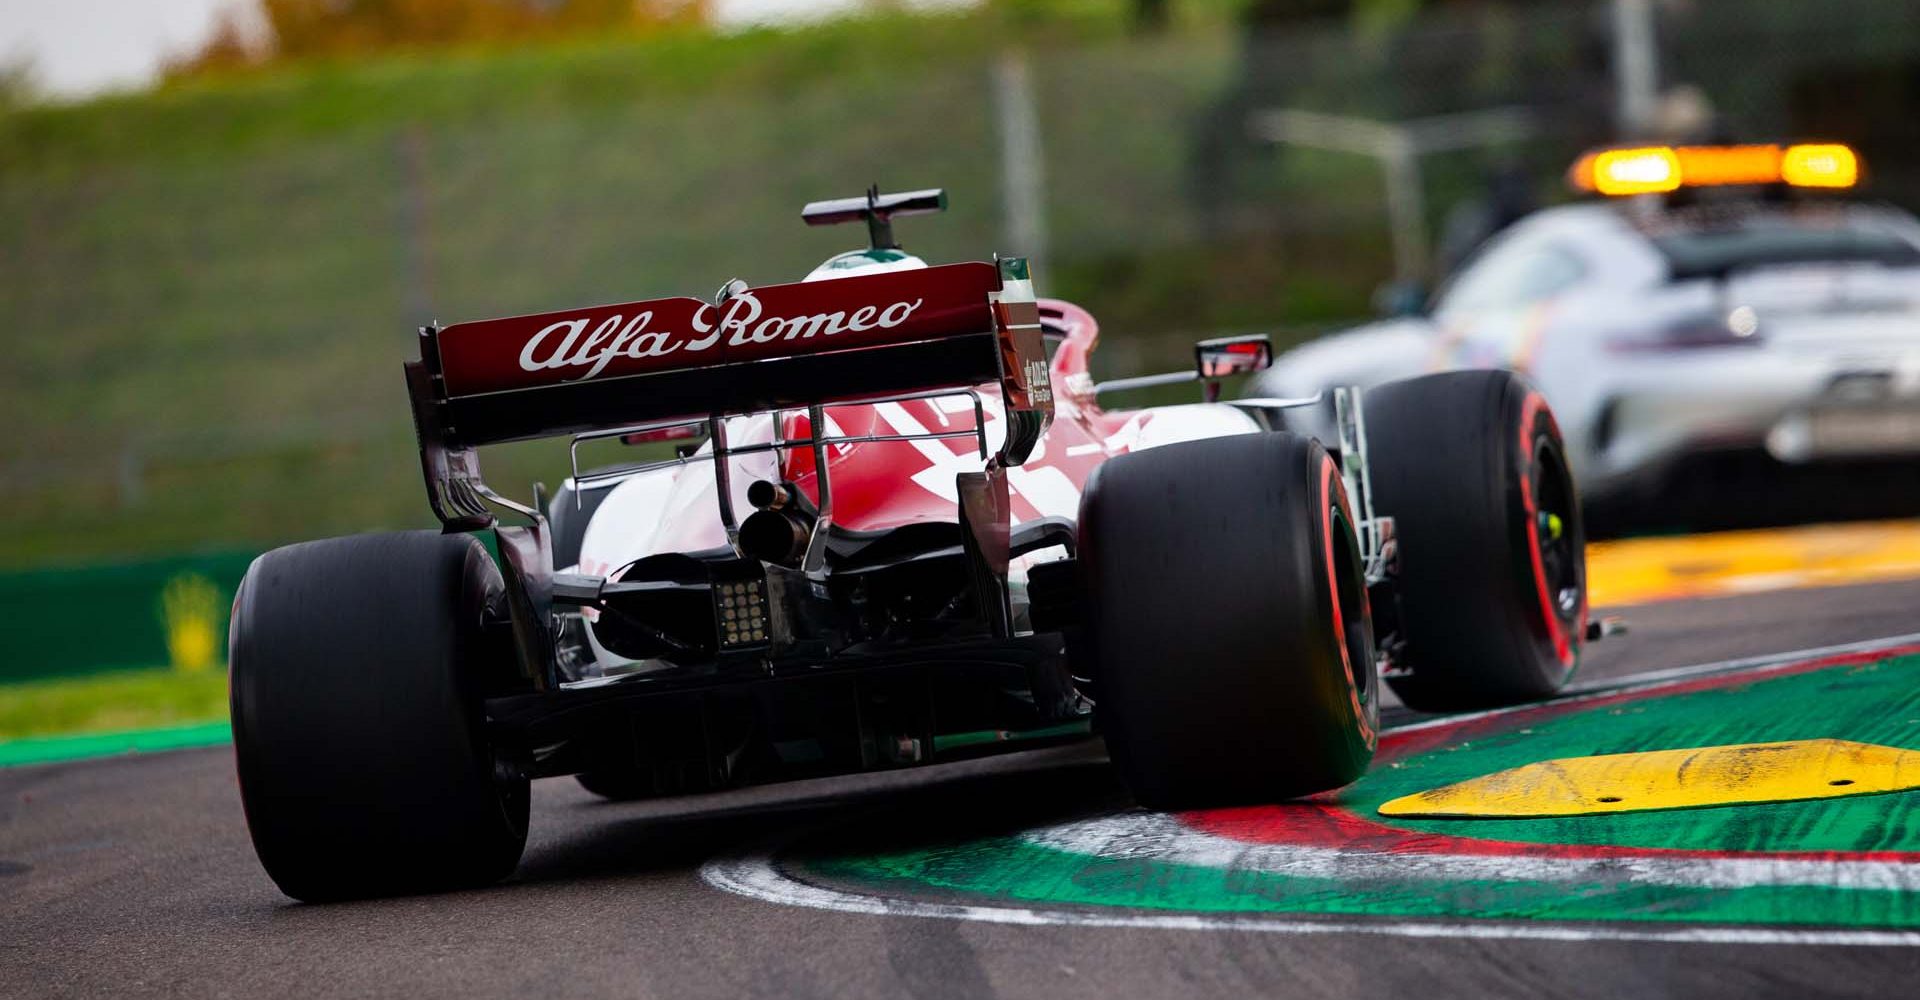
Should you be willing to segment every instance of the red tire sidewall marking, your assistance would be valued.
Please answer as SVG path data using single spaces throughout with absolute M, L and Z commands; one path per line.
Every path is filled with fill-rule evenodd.
M 1319 474 L 1321 489 L 1319 508 L 1325 569 L 1335 640 L 1346 676 L 1350 701 L 1368 749 L 1378 749 L 1377 725 L 1361 701 L 1362 688 L 1350 653 L 1341 601 L 1341 592 L 1335 560 L 1336 525 L 1333 516 L 1333 506 L 1337 503 L 1343 520 L 1350 526 L 1353 522 L 1342 480 L 1331 457 L 1322 451 Z M 1361 608 L 1363 620 L 1370 618 L 1370 608 L 1363 602 Z M 1368 620 L 1365 632 L 1371 636 L 1371 624 Z M 1373 669 L 1370 659 L 1367 668 Z M 1371 703 L 1377 706 L 1377 698 Z
M 1545 628 L 1557 662 L 1569 670 L 1576 664 L 1577 646 L 1558 614 L 1542 559 L 1537 500 L 1533 494 L 1532 481 L 1537 423 L 1544 420 L 1557 437 L 1557 426 L 1540 393 L 1529 390 L 1523 401 L 1519 430 L 1517 467 L 1520 474 L 1520 489 L 1525 513 L 1526 535 L 1534 586 Z M 1581 586 L 1575 620 L 1575 628 L 1584 635 L 1588 615 L 1585 588 Z

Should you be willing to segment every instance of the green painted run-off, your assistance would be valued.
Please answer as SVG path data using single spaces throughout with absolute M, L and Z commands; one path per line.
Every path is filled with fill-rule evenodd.
M 1725 686 L 1675 697 L 1646 698 L 1545 719 L 1386 765 L 1341 795 L 1341 803 L 1363 816 L 1374 817 L 1379 805 L 1391 799 L 1543 759 L 1787 740 L 1834 738 L 1920 750 L 1920 657 L 1904 657 Z M 1522 819 L 1394 819 L 1395 828 L 1460 836 L 1535 842 L 1740 851 L 1920 851 L 1920 793 L 1897 793 L 1892 795 L 1671 811 Z
M 1514 723 L 1512 728 L 1384 763 L 1338 798 L 1355 817 L 1414 833 L 1492 840 L 1723 852 L 1874 852 L 1883 860 L 1920 851 L 1920 792 L 1823 800 L 1600 816 L 1491 820 L 1382 820 L 1374 810 L 1387 799 L 1533 761 L 1557 757 L 1829 736 L 1920 749 L 1920 656 L 1742 681 L 1691 693 L 1644 697 Z M 1597 877 L 1581 882 L 1511 878 L 1329 878 L 1164 862 L 1151 856 L 1102 857 L 1074 854 L 1032 842 L 1016 834 L 867 852 L 846 848 L 789 854 L 781 863 L 799 877 L 870 895 L 1195 912 L 1501 919 L 1618 920 L 1701 923 L 1920 928 L 1920 892 L 1803 885 L 1729 888 L 1637 883 L 1629 879 Z M 1251 827 L 1306 807 L 1279 806 L 1218 814 L 1208 825 L 1224 835 L 1244 816 Z

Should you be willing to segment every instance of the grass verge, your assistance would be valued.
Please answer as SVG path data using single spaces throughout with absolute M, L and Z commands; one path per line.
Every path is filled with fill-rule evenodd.
M 0 686 L 0 741 L 63 735 L 112 732 L 224 722 L 228 715 L 226 674 L 223 669 L 191 673 L 160 669 L 97 674 L 84 677 L 28 681 Z

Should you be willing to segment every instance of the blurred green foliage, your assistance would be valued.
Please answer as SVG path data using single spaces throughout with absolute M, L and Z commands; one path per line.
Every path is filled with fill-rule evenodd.
M 227 675 L 223 669 L 188 673 L 161 669 L 98 674 L 79 678 L 28 681 L 0 685 L 0 740 L 46 735 L 129 730 L 223 720 L 228 716 Z
M 424 524 L 427 516 L 399 372 L 417 325 L 673 294 L 705 294 L 733 275 L 761 284 L 794 279 L 860 234 L 799 225 L 800 204 L 865 188 L 947 185 L 956 207 L 945 217 L 902 224 L 908 246 L 934 260 L 977 259 L 1005 246 L 992 94 L 994 63 L 1016 37 L 1030 62 L 1045 136 L 1052 249 L 1037 272 L 1044 292 L 1081 299 L 1103 316 L 1105 372 L 1184 365 L 1190 339 L 1217 331 L 1358 313 L 1384 250 L 1384 234 L 1289 245 L 1262 226 L 1208 240 L 1194 230 L 1184 205 L 1190 123 L 1216 96 L 1235 63 L 1225 16 L 1150 39 L 1130 38 L 1116 7 L 1033 16 L 1011 5 L 964 14 L 880 17 L 721 38 L 687 31 L 640 39 L 300 64 L 282 71 L 211 75 L 136 95 L 0 114 L 0 303 L 8 364 L 0 369 L 0 491 L 27 529 L 0 536 L 0 565 L 30 565 L 217 547 L 257 547 L 318 535 Z M 485 457 L 490 481 L 523 498 L 533 478 L 555 483 L 566 473 L 563 442 L 502 447 Z M 1368 170 L 1301 157 L 1285 168 L 1318 172 L 1366 213 L 1379 182 Z
M 1538 139 L 1511 148 L 1440 155 L 1422 161 L 1433 233 L 1454 204 L 1484 189 L 1489 163 L 1518 164 L 1552 201 L 1565 163 L 1609 124 L 1604 24 L 1590 4 L 1182 0 L 1165 31 L 1140 31 L 1129 0 L 993 0 L 981 8 L 925 14 L 888 13 L 788 30 L 756 29 L 723 36 L 687 27 L 515 47 L 492 44 L 195 73 L 148 92 L 67 105 L 0 107 L 0 473 L 0 496 L 23 528 L 0 536 L 0 568 L 210 549 L 250 550 L 294 539 L 427 522 L 399 369 L 419 324 L 710 291 L 735 275 L 756 284 L 792 280 L 861 234 L 799 225 L 801 203 L 865 189 L 946 185 L 954 206 L 946 217 L 902 222 L 906 245 L 936 262 L 1015 252 L 1002 189 L 996 87 L 1008 60 L 1024 60 L 1042 134 L 1049 244 L 1035 262 L 1039 290 L 1086 304 L 1103 322 L 1100 377 L 1182 367 L 1197 336 L 1267 330 L 1286 343 L 1367 311 L 1368 294 L 1390 269 L 1379 166 L 1363 156 L 1261 145 L 1245 133 L 1248 111 L 1279 105 L 1387 121 L 1526 102 L 1548 110 Z M 1912 201 L 1920 179 L 1911 153 L 1920 7 L 1902 0 L 1700 0 L 1662 15 L 1672 75 L 1710 92 L 1731 135 L 1825 135 L 1862 144 L 1879 194 Z M 496 448 L 484 457 L 490 481 L 513 495 L 566 474 L 564 441 Z M 1241 33 L 1247 20 L 1285 29 L 1256 41 Z

